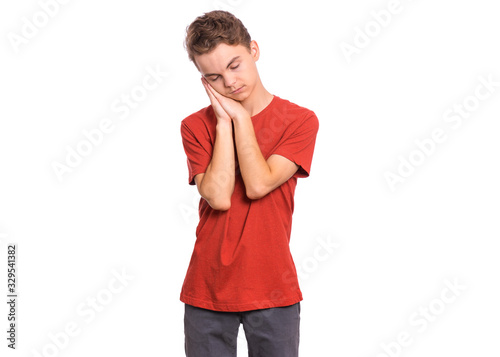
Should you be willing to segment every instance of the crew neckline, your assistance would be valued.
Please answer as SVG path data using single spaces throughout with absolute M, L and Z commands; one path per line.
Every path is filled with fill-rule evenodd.
M 251 117 L 251 119 L 257 118 L 258 117 L 262 115 L 266 112 L 273 106 L 276 101 L 278 97 L 279 96 L 277 96 L 273 94 L 273 98 L 269 104 L 263 109 L 258 113 Z

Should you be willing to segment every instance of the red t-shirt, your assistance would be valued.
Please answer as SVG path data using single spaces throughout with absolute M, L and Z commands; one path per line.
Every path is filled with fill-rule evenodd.
M 199 203 L 199 223 L 196 229 L 196 241 L 180 296 L 180 301 L 194 306 L 217 311 L 243 311 L 291 305 L 302 300 L 295 267 L 289 248 L 294 202 L 294 193 L 298 177 L 305 177 L 309 175 L 319 123 L 314 112 L 275 95 L 269 105 L 251 118 L 260 149 L 266 161 L 272 153 L 281 155 L 301 166 L 292 177 L 277 188 L 260 199 L 252 200 L 246 197 L 244 183 L 239 172 L 236 150 L 235 188 L 231 198 L 231 207 L 226 211 L 213 210 L 202 197 Z M 195 185 L 194 176 L 205 171 L 210 162 L 216 134 L 216 118 L 212 108 L 208 106 L 184 119 L 181 124 L 181 133 L 189 171 L 189 185 Z

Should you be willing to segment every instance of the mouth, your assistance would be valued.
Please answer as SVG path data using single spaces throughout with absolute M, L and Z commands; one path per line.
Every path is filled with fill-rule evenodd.
M 231 94 L 236 94 L 240 92 L 241 92 L 244 87 L 243 85 L 242 87 L 241 87 L 238 89 L 230 93 Z

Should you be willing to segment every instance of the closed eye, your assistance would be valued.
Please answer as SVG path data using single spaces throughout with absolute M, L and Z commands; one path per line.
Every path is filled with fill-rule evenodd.
M 219 79 L 220 76 L 218 75 L 216 76 L 211 79 L 209 79 L 213 82 L 214 82 L 218 79 Z M 239 64 L 233 67 L 230 67 L 230 69 L 234 70 L 238 68 L 239 66 Z

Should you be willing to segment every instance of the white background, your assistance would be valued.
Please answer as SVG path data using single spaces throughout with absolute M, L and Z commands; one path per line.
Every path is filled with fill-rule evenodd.
M 500 86 L 495 88 L 456 128 L 442 116 L 474 94 L 481 78 L 500 81 L 499 16 L 490 0 L 458 1 L 403 0 L 384 28 L 374 23 L 374 14 L 389 8 L 389 1 L 301 1 L 223 0 L 219 3 L 239 17 L 262 49 L 258 66 L 264 85 L 272 93 L 313 110 L 321 121 L 310 178 L 298 180 L 291 247 L 297 267 L 302 270 L 301 356 L 498 356 L 500 287 L 498 283 L 500 190 L 499 151 Z M 178 298 L 194 244 L 198 196 L 195 187 L 187 184 L 187 167 L 180 136 L 180 120 L 210 103 L 183 46 L 185 29 L 197 16 L 221 6 L 212 1 L 70 1 L 59 8 L 35 34 L 16 46 L 12 41 L 42 10 L 40 2 L 24 0 L 1 3 L 0 132 L 0 292 L 6 300 L 7 243 L 18 243 L 18 356 L 36 356 L 35 351 L 46 356 L 183 356 L 183 305 Z M 93 150 L 59 180 L 53 168 L 54 161 L 65 165 L 68 147 L 75 149 L 85 138 L 82 131 L 96 129 L 105 117 L 115 126 Z M 170 73 L 123 119 L 111 108 L 116 99 L 137 89 L 147 74 L 147 66 Z M 397 176 L 401 158 L 409 159 L 412 152 L 419 165 L 392 190 L 385 177 L 388 171 Z M 426 156 L 419 155 L 415 140 L 425 140 L 439 127 L 447 137 Z M 347 57 L 341 50 L 341 43 L 353 46 L 358 29 L 371 35 L 359 52 Z M 105 292 L 114 274 L 123 270 L 133 277 L 118 293 Z M 447 280 L 466 287 L 448 304 L 439 300 Z M 329 237 L 340 245 L 325 260 L 318 261 L 319 241 Z M 0 317 L 2 355 L 12 355 L 6 345 L 7 307 L 4 302 Z M 110 298 L 90 320 L 77 309 L 89 311 L 88 300 Z M 431 305 L 432 314 L 420 330 L 409 321 Z M 69 323 L 77 327 L 79 333 L 66 341 L 61 334 Z M 406 330 L 407 344 L 398 348 L 394 341 Z M 244 335 L 240 332 L 239 355 L 246 356 Z M 60 349 L 51 348 L 51 335 L 59 336 Z M 382 344 L 392 346 L 392 355 L 384 352 Z

